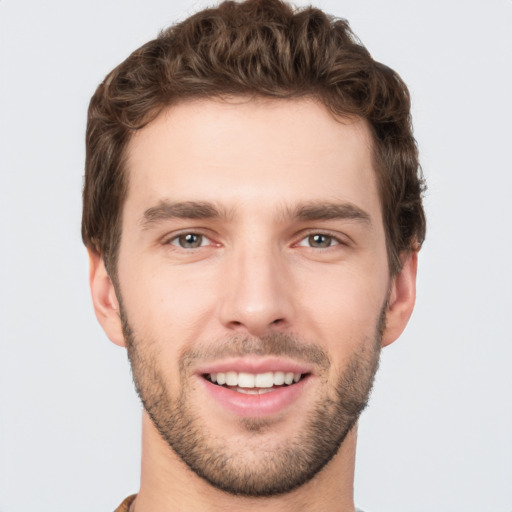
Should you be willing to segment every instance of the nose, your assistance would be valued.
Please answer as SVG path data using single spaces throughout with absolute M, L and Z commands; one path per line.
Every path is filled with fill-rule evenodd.
M 262 247 L 255 249 L 253 245 L 234 251 L 226 263 L 220 307 L 220 319 L 224 326 L 230 330 L 255 336 L 260 336 L 274 330 L 287 328 L 291 325 L 293 314 L 293 307 L 291 298 L 293 294 L 292 279 L 284 257 L 270 247 Z

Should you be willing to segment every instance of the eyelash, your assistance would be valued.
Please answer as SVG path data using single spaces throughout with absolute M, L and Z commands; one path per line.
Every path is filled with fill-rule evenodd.
M 176 235 L 169 239 L 164 243 L 174 246 L 181 249 L 187 250 L 191 250 L 200 248 L 206 246 L 202 244 L 206 241 L 211 241 L 206 235 L 200 232 L 192 231 L 187 231 Z M 184 247 L 180 244 L 180 240 L 184 239 L 188 236 L 195 236 L 201 239 L 201 243 L 196 247 Z
M 328 249 L 340 245 L 347 245 L 340 238 L 328 233 L 318 231 L 314 231 L 309 233 L 300 239 L 299 243 L 295 245 L 302 247 L 307 247 L 313 249 Z M 310 245 L 314 237 L 322 237 L 328 240 L 330 244 L 325 247 L 314 247 Z M 304 242 L 309 245 L 304 245 L 303 242 Z
M 318 231 L 311 231 L 300 238 L 299 242 L 293 245 L 300 247 L 307 247 L 311 249 L 326 250 L 333 247 L 341 245 L 349 245 L 338 237 L 326 232 Z M 211 239 L 203 233 L 194 231 L 186 231 L 173 236 L 166 241 L 165 244 L 171 245 L 180 249 L 187 250 L 192 250 L 211 245 L 208 242 L 212 243 Z M 179 243 L 189 236 L 195 236 L 200 238 L 200 244 L 195 247 L 185 247 Z M 325 247 L 314 247 L 310 244 L 314 237 L 322 237 L 330 243 Z

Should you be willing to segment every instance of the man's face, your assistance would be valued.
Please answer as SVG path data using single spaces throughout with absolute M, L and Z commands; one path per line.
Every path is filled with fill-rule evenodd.
M 313 100 L 240 100 L 205 100 L 183 103 L 168 110 L 134 136 L 129 145 L 127 164 L 129 188 L 124 210 L 116 289 L 136 386 L 153 423 L 170 446 L 198 475 L 227 492 L 257 496 L 284 493 L 306 482 L 330 461 L 366 403 L 376 369 L 392 283 L 389 277 L 385 240 L 368 127 L 360 120 L 337 120 Z

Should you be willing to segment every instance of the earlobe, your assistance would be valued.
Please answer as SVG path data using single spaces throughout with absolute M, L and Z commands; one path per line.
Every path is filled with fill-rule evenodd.
M 106 270 L 103 259 L 99 253 L 93 249 L 88 248 L 89 262 L 89 281 L 93 304 L 96 316 L 100 324 L 111 341 L 120 346 L 126 346 L 119 314 L 119 303 L 114 286 Z
M 382 342 L 382 346 L 387 346 L 396 340 L 402 333 L 406 326 L 413 311 L 416 295 L 417 251 L 407 251 L 402 254 L 402 269 L 392 280 L 388 308 L 386 319 L 386 326 L 383 335 Z

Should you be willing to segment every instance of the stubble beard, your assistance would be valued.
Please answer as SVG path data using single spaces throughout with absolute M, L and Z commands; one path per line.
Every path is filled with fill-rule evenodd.
M 364 338 L 338 377 L 335 386 L 327 385 L 326 374 L 330 364 L 328 357 L 318 346 L 307 344 L 288 334 L 274 333 L 257 339 L 236 337 L 222 342 L 221 347 L 212 349 L 219 355 L 288 355 L 314 364 L 323 382 L 323 392 L 314 409 L 305 418 L 295 436 L 282 443 L 270 443 L 268 434 L 272 428 L 273 420 L 244 418 L 239 421 L 239 428 L 247 433 L 247 443 L 242 447 L 231 444 L 229 439 L 215 437 L 208 430 L 207 420 L 199 418 L 189 395 L 187 369 L 192 362 L 207 355 L 200 351 L 190 351 L 182 355 L 180 362 L 181 389 L 177 397 L 171 396 L 156 355 L 144 350 L 152 341 L 136 338 L 128 322 L 126 312 L 121 305 L 120 313 L 135 385 L 144 407 L 157 430 L 170 447 L 192 471 L 216 488 L 233 495 L 252 497 L 268 497 L 287 493 L 305 484 L 321 471 L 335 455 L 367 404 L 379 362 L 382 335 L 385 325 L 386 303 L 380 313 L 374 338 Z

